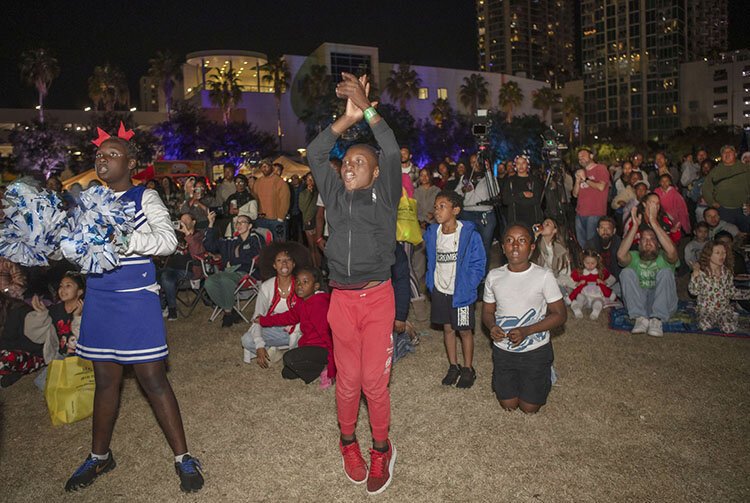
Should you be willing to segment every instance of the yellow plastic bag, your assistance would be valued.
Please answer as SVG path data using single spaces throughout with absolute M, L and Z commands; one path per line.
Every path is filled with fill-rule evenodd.
M 406 190 L 402 188 L 402 196 L 399 202 L 397 220 L 396 241 L 408 242 L 415 245 L 419 244 L 423 241 L 422 236 L 422 231 L 417 216 L 417 200 L 408 197 Z
M 95 387 L 93 363 L 75 356 L 59 360 L 54 360 L 48 365 L 46 385 L 44 393 L 53 426 L 68 424 L 87 418 L 92 415 Z

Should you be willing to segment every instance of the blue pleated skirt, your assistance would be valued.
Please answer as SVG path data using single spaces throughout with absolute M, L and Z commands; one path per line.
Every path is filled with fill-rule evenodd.
M 120 289 L 126 289 L 129 282 L 131 288 L 152 284 L 155 274 L 153 263 L 143 264 L 122 266 L 111 272 L 105 274 L 106 278 L 92 278 L 87 285 L 79 337 L 75 353 L 86 360 L 114 362 L 122 364 L 146 363 L 165 359 L 168 355 L 165 328 L 158 294 L 146 289 L 128 292 L 97 288 L 117 285 Z M 133 278 L 138 278 L 140 285 L 133 286 Z

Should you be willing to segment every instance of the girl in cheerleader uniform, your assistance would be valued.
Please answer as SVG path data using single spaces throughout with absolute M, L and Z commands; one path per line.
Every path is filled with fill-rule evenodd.
M 95 157 L 96 173 L 122 201 L 135 206 L 134 231 L 120 243 L 120 266 L 101 274 L 90 274 L 87 279 L 87 297 L 84 305 L 76 354 L 93 362 L 96 386 L 94 401 L 92 451 L 67 482 L 65 489 L 71 491 L 88 486 L 97 478 L 115 468 L 116 464 L 110 449 L 110 443 L 120 399 L 120 390 L 124 365 L 131 365 L 175 456 L 175 468 L 180 480 L 180 487 L 185 493 L 200 490 L 204 483 L 200 462 L 189 454 L 178 404 L 166 375 L 165 363 L 168 353 L 154 264 L 150 256 L 170 255 L 176 250 L 177 241 L 168 212 L 155 190 L 132 185 L 130 172 L 136 165 L 136 146 L 128 140 L 134 135 L 121 124 L 118 137 L 111 137 L 99 128 L 99 139 L 92 141 L 98 147 Z

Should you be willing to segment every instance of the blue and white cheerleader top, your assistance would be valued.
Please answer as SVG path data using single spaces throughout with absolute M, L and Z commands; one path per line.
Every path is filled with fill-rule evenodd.
M 150 257 L 156 255 L 169 255 L 175 252 L 177 240 L 168 211 L 156 191 L 137 185 L 125 192 L 115 193 L 120 199 L 132 201 L 136 207 L 134 231 L 129 237 L 127 251 L 119 256 L 120 266 L 105 273 L 88 275 L 79 337 L 76 350 L 77 355 L 87 360 L 115 362 L 122 364 L 144 363 L 165 359 L 168 353 L 164 323 L 161 311 L 154 263 Z

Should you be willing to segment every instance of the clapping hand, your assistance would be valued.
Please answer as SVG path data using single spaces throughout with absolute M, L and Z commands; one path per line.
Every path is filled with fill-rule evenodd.
M 637 206 L 634 206 L 631 210 L 631 217 L 633 224 L 633 225 L 636 229 L 639 228 L 643 220 L 643 215 L 639 214 Z
M 209 211 L 207 214 L 207 218 L 209 227 L 213 227 L 214 224 L 216 220 L 216 213 L 213 211 Z
M 376 106 L 378 102 L 370 102 L 368 97 L 370 89 L 370 84 L 366 75 L 364 75 L 358 78 L 349 73 L 342 72 L 342 80 L 337 86 L 335 92 L 338 97 L 347 99 L 345 114 L 348 117 L 357 122 L 362 120 L 364 110 L 372 106 Z

